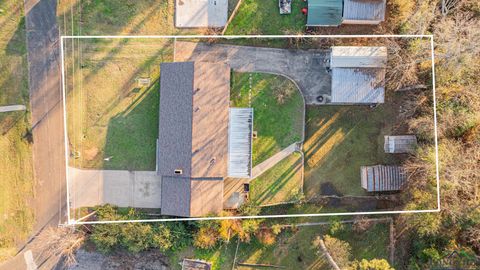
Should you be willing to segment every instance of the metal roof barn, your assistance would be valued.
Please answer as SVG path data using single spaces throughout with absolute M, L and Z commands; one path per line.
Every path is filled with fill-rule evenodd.
M 188 28 L 211 27 L 222 27 L 226 25 L 228 13 L 228 0 L 175 0 L 175 26 L 179 28 Z
M 228 176 L 238 178 L 251 178 L 252 153 L 252 140 L 253 118 L 253 108 L 230 108 L 229 142 L 228 171 Z
M 331 102 L 342 104 L 367 104 L 384 103 L 385 93 L 385 76 L 387 61 L 387 51 L 386 47 L 368 47 L 346 46 L 340 46 L 338 47 L 332 47 L 330 61 L 330 65 L 332 76 L 332 85 Z
M 343 0 L 308 0 L 307 26 L 339 26 L 342 22 L 342 14 Z
M 386 4 L 386 0 L 344 0 L 343 13 L 343 24 L 378 24 L 385 19 Z
M 377 165 L 373 166 L 361 166 L 361 182 L 362 188 L 366 189 L 369 192 L 397 191 L 401 189 L 405 183 L 407 179 L 404 171 L 402 167 L 398 166 L 386 165 Z

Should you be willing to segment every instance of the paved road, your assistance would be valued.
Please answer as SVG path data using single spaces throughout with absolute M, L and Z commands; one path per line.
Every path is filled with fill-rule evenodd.
M 57 0 L 25 0 L 25 7 L 29 73 L 30 100 L 32 117 L 33 149 L 35 188 L 34 197 L 31 203 L 34 209 L 35 216 L 34 233 L 40 232 L 43 228 L 65 222 L 65 168 L 62 97 L 60 83 L 59 33 L 56 21 L 56 10 Z M 1 265 L 0 269 L 52 269 L 58 261 L 58 257 L 46 257 L 41 251 L 33 249 L 35 238 L 33 238 L 21 251 L 15 258 Z
M 241 72 L 263 72 L 283 75 L 293 80 L 304 95 L 306 104 L 319 104 L 317 97 L 321 95 L 331 95 L 331 77 L 325 68 L 328 66 L 329 52 L 326 50 L 293 50 L 269 48 L 215 44 L 199 43 L 180 41 L 176 41 L 175 46 L 175 61 L 185 61 L 226 62 L 235 70 Z

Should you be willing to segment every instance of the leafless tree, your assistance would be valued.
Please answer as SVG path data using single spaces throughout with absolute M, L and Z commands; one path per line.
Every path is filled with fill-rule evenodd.
M 70 266 L 76 263 L 75 252 L 81 247 L 84 242 L 85 238 L 85 234 L 81 231 L 73 227 L 49 227 L 42 231 L 37 237 L 34 247 L 39 250 L 42 250 L 47 257 L 54 256 L 64 257 L 64 262 L 66 266 Z

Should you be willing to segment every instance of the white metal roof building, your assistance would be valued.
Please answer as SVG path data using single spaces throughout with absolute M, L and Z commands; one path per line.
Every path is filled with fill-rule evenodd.
M 238 178 L 251 178 L 252 154 L 252 141 L 253 119 L 253 108 L 230 108 L 230 113 L 228 157 L 228 176 Z
M 367 104 L 384 103 L 385 89 L 385 76 L 387 61 L 387 51 L 386 47 L 369 47 L 347 46 L 339 46 L 337 47 L 332 47 L 330 61 L 330 67 L 332 71 L 332 95 L 331 102 L 342 104 Z
M 373 166 L 361 166 L 361 186 L 368 192 L 376 192 L 397 191 L 401 190 L 407 179 L 405 172 L 403 168 L 399 166 L 387 165 L 377 165 Z

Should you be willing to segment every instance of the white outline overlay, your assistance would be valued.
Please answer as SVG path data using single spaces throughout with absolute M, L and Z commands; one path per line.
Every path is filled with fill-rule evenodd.
M 61 64 L 62 91 L 63 97 L 65 145 L 66 169 L 66 185 L 67 211 L 68 221 L 66 225 L 107 224 L 124 223 L 156 222 L 181 221 L 220 220 L 245 219 L 276 218 L 301 217 L 340 216 L 372 215 L 426 213 L 437 213 L 441 211 L 439 169 L 438 146 L 437 118 L 436 105 L 435 61 L 434 54 L 434 39 L 433 35 L 389 35 L 230 35 L 226 36 L 222 35 L 164 35 L 141 35 L 137 36 L 127 35 L 105 36 L 101 35 L 91 36 L 61 36 L 60 40 Z M 233 39 L 246 38 L 244 39 L 257 38 L 270 39 L 285 38 L 429 38 L 431 50 L 432 80 L 434 123 L 435 164 L 436 173 L 437 208 L 424 210 L 393 210 L 389 211 L 357 212 L 324 213 L 302 214 L 276 215 L 247 216 L 209 217 L 172 218 L 136 220 L 98 221 L 80 221 L 72 220 L 70 214 L 69 180 L 68 173 L 68 151 L 66 109 L 64 54 L 63 44 L 64 39 L 168 39 L 170 38 L 175 40 L 179 39 L 201 39 L 210 38 Z

